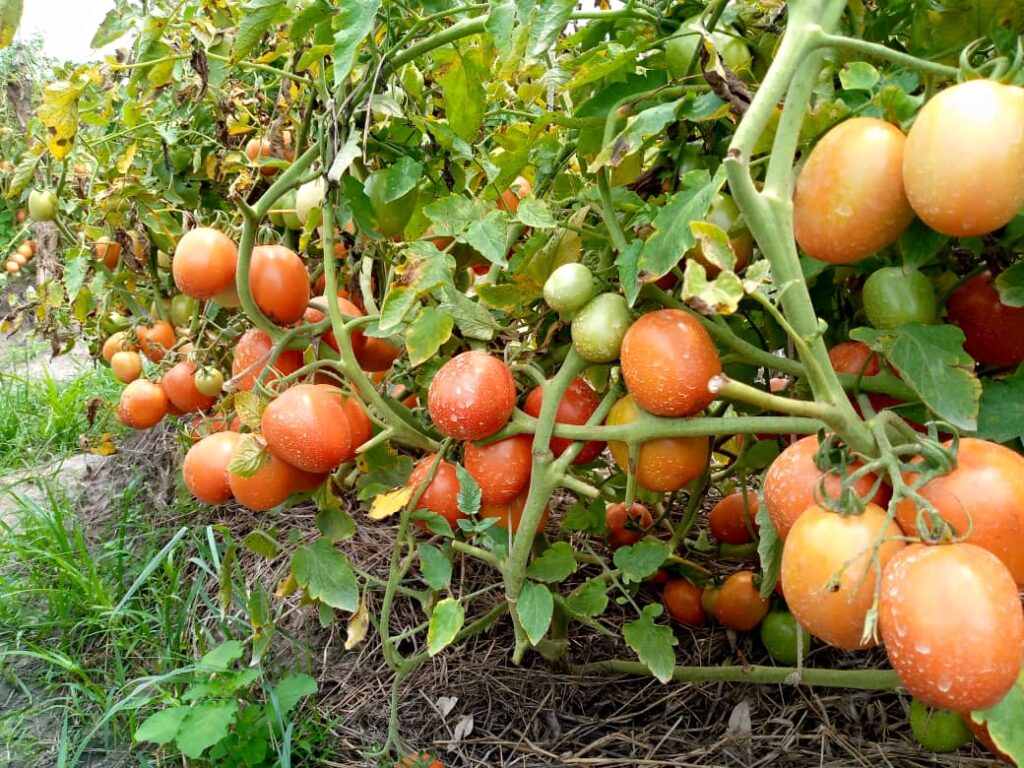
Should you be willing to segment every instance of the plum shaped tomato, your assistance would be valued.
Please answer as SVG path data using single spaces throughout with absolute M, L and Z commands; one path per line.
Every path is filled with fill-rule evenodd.
M 584 425 L 596 411 L 600 404 L 600 398 L 585 380 L 576 377 L 567 388 L 558 407 L 555 418 L 557 423 L 576 425 Z M 543 388 L 537 385 L 528 395 L 522 408 L 527 414 L 536 418 L 540 416 L 543 403 Z M 572 463 L 577 464 L 585 464 L 594 460 L 604 450 L 604 443 L 600 441 L 589 441 L 583 447 Z M 574 442 L 566 438 L 552 437 L 550 442 L 551 450 L 557 458 Z
M 301 258 L 289 248 L 277 245 L 264 245 L 254 247 L 250 264 L 249 283 L 254 301 L 267 318 L 280 325 L 289 325 L 301 319 L 306 310 L 310 296 L 309 274 Z
M 752 491 L 737 491 L 722 498 L 712 509 L 709 515 L 709 530 L 712 536 L 722 542 L 738 545 L 753 541 L 752 532 L 757 533 L 757 525 L 754 520 L 758 507 L 757 495 Z
M 126 386 L 120 396 L 117 412 L 117 418 L 122 424 L 135 429 L 148 429 L 162 420 L 168 411 L 169 401 L 163 388 L 158 384 L 145 379 L 137 379 Z
M 574 346 L 579 355 L 589 362 L 596 363 L 608 363 L 618 359 L 623 339 L 631 323 L 631 313 L 624 297 L 616 293 L 602 293 L 589 301 L 576 313 L 571 324 L 571 334 Z
M 273 346 L 271 338 L 263 331 L 257 328 L 251 328 L 242 335 L 235 346 L 231 371 L 237 389 L 251 392 L 257 379 L 268 366 L 268 356 Z M 264 385 L 280 376 L 286 376 L 299 370 L 303 364 L 303 355 L 301 350 L 283 349 L 264 378 Z
M 205 411 L 212 407 L 216 400 L 216 396 L 208 396 L 199 391 L 195 382 L 196 366 L 192 361 L 182 360 L 167 370 L 160 383 L 172 404 L 184 413 Z
M 1011 307 L 1003 304 L 994 286 L 991 272 L 986 271 L 965 282 L 949 296 L 946 306 L 949 322 L 963 330 L 965 338 L 964 348 L 973 359 L 982 364 L 1003 367 L 1014 367 L 1024 362 L 1024 307 Z
M 238 257 L 237 247 L 231 239 L 217 229 L 201 227 L 190 231 L 180 239 L 173 255 L 172 272 L 175 283 L 181 292 L 197 300 L 210 299 L 234 286 Z
M 703 590 L 684 579 L 670 579 L 664 584 L 662 599 L 669 616 L 675 621 L 688 626 L 700 626 L 705 623 L 706 615 L 702 602 Z
M 529 483 L 532 469 L 532 435 L 519 434 L 482 446 L 472 443 L 466 443 L 464 457 L 465 468 L 478 484 L 481 492 L 481 500 L 483 504 L 497 504 L 509 502 L 521 493 Z
M 425 509 L 444 517 L 454 528 L 458 520 L 467 516 L 458 509 L 458 496 L 460 487 L 455 466 L 447 461 L 441 460 L 435 473 L 421 496 L 416 509 Z M 407 482 L 407 486 L 415 491 L 426 479 L 437 458 L 435 454 L 427 455 L 417 463 Z M 413 520 L 423 531 L 430 532 L 427 522 L 421 520 Z
M 428 391 L 428 408 L 432 421 L 444 434 L 457 439 L 471 441 L 480 440 L 496 433 L 507 424 L 515 407 L 516 395 L 515 382 L 509 369 L 503 361 L 482 351 L 472 350 L 457 355 L 443 365 L 434 377 Z
M 239 442 L 242 437 L 238 432 L 231 431 L 215 432 L 202 438 L 191 447 L 185 457 L 182 467 L 184 482 L 189 491 L 200 501 L 207 504 L 222 504 L 231 499 L 232 495 L 227 471 Z
M 318 473 L 331 471 L 355 455 L 351 425 L 341 395 L 337 389 L 328 385 L 298 384 L 284 391 L 266 407 L 261 420 L 262 433 L 271 451 L 292 465 L 304 471 Z
M 748 570 L 741 570 L 730 575 L 721 586 L 714 600 L 713 615 L 720 624 L 738 631 L 749 631 L 757 627 L 770 610 L 770 600 L 760 595 L 759 587 L 755 582 L 755 574 Z

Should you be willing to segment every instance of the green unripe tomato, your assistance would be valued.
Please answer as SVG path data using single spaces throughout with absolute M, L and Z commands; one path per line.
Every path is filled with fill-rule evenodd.
M 806 656 L 810 651 L 810 635 L 805 629 L 801 634 L 800 646 L 797 641 L 798 627 L 796 619 L 788 610 L 773 610 L 767 614 L 760 627 L 760 635 L 762 643 L 771 658 L 782 665 L 789 666 L 796 665 L 798 658 L 798 648 L 802 646 L 802 656 Z
M 297 194 L 295 190 L 288 190 L 279 200 L 275 205 L 281 212 L 282 219 L 284 226 L 288 229 L 298 231 L 303 229 L 303 223 L 300 219 L 296 211 L 296 202 Z
M 197 307 L 197 301 L 185 294 L 177 294 L 171 299 L 170 306 L 170 314 L 173 324 L 178 327 L 184 327 L 190 324 Z
M 29 195 L 28 202 L 28 208 L 30 217 L 34 222 L 53 221 L 57 215 L 58 205 L 58 201 L 55 193 L 51 190 L 32 190 Z
M 105 336 L 113 335 L 115 332 L 127 330 L 132 324 L 131 319 L 118 312 L 110 312 L 104 316 L 101 322 L 101 326 Z
M 608 363 L 617 359 L 623 339 L 632 322 L 631 314 L 625 298 L 616 293 L 605 293 L 597 296 L 580 309 L 571 323 L 571 336 L 578 354 L 586 360 L 595 363 Z
M 594 279 L 591 270 L 582 263 L 567 263 L 554 270 L 544 284 L 543 293 L 546 303 L 554 310 L 561 313 L 571 313 L 580 309 L 592 298 L 594 291 Z
M 953 751 L 973 741 L 973 735 L 959 713 L 947 710 L 929 708 L 915 698 L 910 705 L 909 720 L 914 737 L 924 747 L 932 752 L 943 753 Z
M 321 209 L 326 192 L 326 184 L 324 179 L 320 177 L 311 182 L 300 186 L 296 193 L 295 202 L 296 214 L 299 221 L 304 226 L 313 210 Z M 317 215 L 317 225 L 319 225 L 322 216 Z
M 216 368 L 204 367 L 197 370 L 194 375 L 194 383 L 197 390 L 202 394 L 208 397 L 216 397 L 221 393 L 224 382 L 224 377 L 222 372 Z
M 872 273 L 865 282 L 862 293 L 864 308 L 869 324 L 878 329 L 889 329 L 910 323 L 931 324 L 936 320 L 937 302 L 933 286 L 926 276 L 915 269 L 906 274 L 900 267 L 884 267 Z
M 364 191 L 368 196 L 375 216 L 377 229 L 380 234 L 387 238 L 394 238 L 402 236 L 406 227 L 414 212 L 419 191 L 415 187 L 396 199 L 389 200 L 386 178 L 382 173 L 378 172 L 371 175 L 364 184 Z
M 701 42 L 700 25 L 700 16 L 695 16 L 683 23 L 677 34 L 667 41 L 665 50 L 668 69 L 671 76 L 678 79 L 686 76 L 688 66 Z M 729 27 L 724 31 L 716 31 L 712 33 L 711 38 L 714 48 L 722 57 L 729 69 L 738 74 L 744 71 L 749 71 L 751 66 L 751 55 L 747 46 L 734 28 Z

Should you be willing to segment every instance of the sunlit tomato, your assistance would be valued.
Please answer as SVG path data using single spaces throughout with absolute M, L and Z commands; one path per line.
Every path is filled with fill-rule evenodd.
M 912 323 L 930 324 L 935 322 L 937 311 L 937 301 L 934 288 L 928 278 L 916 269 L 907 271 L 900 267 L 883 267 L 871 274 L 864 283 L 862 296 L 865 314 L 871 326 L 881 329 L 889 329 Z
M 273 343 L 269 336 L 260 329 L 252 328 L 242 335 L 235 346 L 231 372 L 237 388 L 243 391 L 252 391 L 257 379 L 267 366 Z M 278 356 L 271 369 L 263 380 L 265 384 L 281 376 L 287 376 L 299 370 L 303 364 L 303 355 L 301 351 L 285 349 Z
M 399 763 L 394 766 L 394 768 L 445 768 L 440 760 L 434 758 L 426 752 L 411 755 L 406 757 Z
M 277 245 L 264 245 L 253 248 L 249 278 L 249 283 L 253 298 L 260 310 L 271 320 L 281 325 L 289 325 L 301 319 L 309 303 L 310 296 L 309 275 L 305 265 L 296 253 L 286 247 Z
M 354 452 L 372 437 L 373 433 L 372 423 L 362 403 L 356 397 L 343 397 L 343 406 L 348 418 L 350 431 L 352 439 L 352 448 Z M 334 385 L 330 389 L 337 389 Z
M 480 518 L 496 518 L 498 526 L 504 528 L 512 533 L 516 533 L 521 522 L 529 491 L 525 491 L 511 501 L 505 503 L 482 506 L 479 513 Z M 550 513 L 549 505 L 545 504 L 535 530 L 538 534 L 546 526 Z
M 328 472 L 354 457 L 356 448 L 353 444 L 351 427 L 339 390 L 326 385 L 298 384 L 287 389 L 271 402 L 264 411 L 261 422 L 263 436 L 272 451 L 294 466 L 308 472 Z
M 482 446 L 468 442 L 465 447 L 464 466 L 480 487 L 482 502 L 486 504 L 498 504 L 510 501 L 521 493 L 529 483 L 532 467 L 532 435 L 517 435 Z
M 374 215 L 377 231 L 385 238 L 400 238 L 415 209 L 419 191 L 415 187 L 396 197 L 388 182 L 386 173 L 377 172 L 370 175 L 364 184 L 364 190 L 370 202 Z
M 899 528 L 892 522 L 886 523 L 886 511 L 870 503 L 862 514 L 844 516 L 826 510 L 819 506 L 811 506 L 799 516 L 790 530 L 783 549 L 781 575 L 788 606 L 801 625 L 814 635 L 836 647 L 853 650 L 871 647 L 876 643 L 875 638 L 863 639 L 865 619 L 874 602 L 878 570 L 904 547 Z M 880 536 L 885 540 L 878 550 L 877 562 L 873 560 L 874 544 Z
M 940 546 L 910 545 L 895 556 L 883 570 L 879 604 L 879 626 L 890 662 L 905 689 L 926 705 L 963 712 L 992 708 L 1015 685 L 1024 655 L 1024 613 L 1016 584 L 1004 565 L 988 551 L 967 542 Z
M 436 472 L 417 503 L 417 509 L 425 509 L 444 517 L 455 529 L 458 520 L 467 516 L 458 509 L 458 496 L 460 487 L 455 466 L 443 459 L 438 465 Z M 428 476 L 436 460 L 436 455 L 431 454 L 420 460 L 415 466 L 407 482 L 407 486 L 415 492 Z M 413 521 L 423 530 L 429 532 L 429 528 L 426 522 L 422 520 Z
M 201 226 L 190 231 L 181 238 L 173 255 L 172 272 L 176 286 L 180 291 L 197 300 L 211 299 L 234 286 L 238 257 L 237 246 L 228 236 L 216 229 Z
M 903 187 L 903 174 L 906 136 L 892 124 L 873 118 L 857 117 L 846 120 L 829 130 L 813 149 L 797 178 L 793 206 L 795 236 L 800 248 L 814 259 L 834 264 L 850 264 L 865 258 L 894 242 L 913 219 L 913 213 Z
M 266 460 L 253 476 L 246 477 L 233 473 L 229 473 L 229 486 L 232 494 L 238 503 L 249 509 L 256 511 L 267 511 L 281 504 L 294 493 L 298 492 L 298 488 L 304 481 L 298 469 L 289 464 L 272 452 L 268 450 Z
M 961 329 L 965 337 L 964 349 L 979 363 L 1003 367 L 1016 366 L 1024 362 L 1024 307 L 1010 307 L 1001 302 L 998 293 L 992 283 L 992 274 L 987 271 L 976 276 L 959 287 L 949 296 L 946 306 L 949 322 Z
M 29 217 L 36 222 L 52 221 L 56 218 L 58 211 L 58 199 L 55 193 L 51 190 L 46 189 L 42 190 L 34 189 L 29 193 L 28 204 Z
M 143 379 L 137 379 L 126 386 L 121 394 L 118 406 L 117 417 L 122 424 L 137 429 L 148 429 L 161 421 L 168 412 L 168 399 L 164 391 L 159 384 Z
M 699 476 L 709 464 L 709 440 L 706 435 L 687 437 L 657 438 L 641 443 L 636 470 L 637 482 L 643 487 L 651 491 L 668 492 L 678 490 Z M 608 426 L 630 424 L 638 418 L 640 412 L 630 394 L 618 401 L 612 408 L 606 420 Z M 629 452 L 627 443 L 610 441 L 608 446 L 618 466 L 624 471 L 628 469 Z
M 663 589 L 662 600 L 668 614 L 673 620 L 688 626 L 700 626 L 705 623 L 706 616 L 702 601 L 702 590 L 685 579 L 670 579 L 665 584 Z
M 473 350 L 459 354 L 444 364 L 433 378 L 428 391 L 428 408 L 432 421 L 444 434 L 457 439 L 472 441 L 483 439 L 497 432 L 507 424 L 515 407 L 516 395 L 515 382 L 509 369 L 503 361 L 482 351 Z
M 557 409 L 555 419 L 557 423 L 577 425 L 585 425 L 600 405 L 601 399 L 585 380 L 576 377 L 566 389 Z M 528 395 L 524 403 L 523 409 L 529 416 L 539 417 L 543 402 L 543 388 L 537 385 Z M 588 441 L 572 463 L 583 464 L 593 461 L 604 450 L 604 443 L 600 441 Z M 552 437 L 550 444 L 553 454 L 557 457 L 570 447 L 573 441 L 566 438 Z
M 529 195 L 532 191 L 532 184 L 524 176 L 517 176 L 510 187 L 501 194 L 496 203 L 498 208 L 513 214 L 517 212 L 521 200 Z
M 393 345 L 386 339 L 371 337 L 366 337 L 364 347 L 355 354 L 362 370 L 369 372 L 381 372 L 390 370 L 394 362 L 401 355 L 401 350 Z
M 149 326 L 140 325 L 135 329 L 141 351 L 149 359 L 154 362 L 159 362 L 164 358 L 166 351 L 171 349 L 175 345 L 176 337 L 173 327 L 167 322 L 157 320 Z
M 140 355 L 136 352 L 132 351 L 121 351 L 115 353 L 112 357 L 110 363 L 112 371 L 117 379 L 124 383 L 129 383 L 139 378 L 142 372 L 142 363 Z
M 224 382 L 224 376 L 217 368 L 205 367 L 196 371 L 194 375 L 194 382 L 197 391 L 204 396 L 215 397 L 221 393 Z
M 769 611 L 771 601 L 759 595 L 759 587 L 755 582 L 755 576 L 753 572 L 745 570 L 732 573 L 722 585 L 714 601 L 714 618 L 722 625 L 738 631 L 750 631 L 759 624 Z
M 616 360 L 619 356 L 622 343 L 632 321 L 631 313 L 624 297 L 616 293 L 602 293 L 589 301 L 576 313 L 571 324 L 571 334 L 574 347 L 580 356 L 591 363 L 608 363 Z
M 934 506 L 940 516 L 952 526 L 958 536 L 966 536 L 966 541 L 990 551 L 1003 562 L 1018 585 L 1024 586 L 1024 458 L 1009 448 L 974 438 L 962 438 L 959 443 L 956 466 L 949 474 L 932 479 L 917 492 Z M 912 498 L 900 501 L 896 511 L 896 521 L 907 536 L 917 536 L 917 509 Z M 907 481 L 912 483 L 914 476 L 908 472 Z
M 714 398 L 707 383 L 722 372 L 721 363 L 713 341 L 701 324 L 693 315 L 677 309 L 663 309 L 648 313 L 633 323 L 625 335 L 620 353 L 622 372 L 628 388 L 639 406 L 654 415 L 670 417 L 682 417 L 694 415 L 711 403 Z
M 908 136 L 903 161 L 903 180 L 912 209 L 927 225 L 941 233 L 958 237 L 983 235 L 1005 226 L 1024 206 L 1024 124 L 1020 117 L 1024 110 L 1024 89 L 985 79 L 974 79 L 945 89 L 928 101 L 918 114 Z
M 909 711 L 909 720 L 912 732 L 916 740 L 925 748 L 933 752 L 942 753 L 951 752 L 973 741 L 973 734 L 966 724 L 963 716 L 959 713 L 948 710 L 930 708 L 915 698 L 911 703 Z
M 624 503 L 614 503 L 606 506 L 605 530 L 610 547 L 616 549 L 620 547 L 634 544 L 642 538 L 646 529 L 653 525 L 653 517 L 649 511 L 644 505 L 634 502 L 628 510 Z
M 738 491 L 725 496 L 713 507 L 709 515 L 709 530 L 712 536 L 722 542 L 732 544 L 744 544 L 752 541 L 752 531 L 757 532 L 757 526 L 754 520 L 758 507 L 757 494 L 751 491 L 742 492 Z
M 169 399 L 178 409 L 185 413 L 194 412 L 199 412 L 207 410 L 215 403 L 216 397 L 205 395 L 198 390 L 195 384 L 196 365 L 189 360 L 183 360 L 170 368 L 163 376 L 161 384 Z
M 103 235 L 95 241 L 94 246 L 96 259 L 103 262 L 108 269 L 115 270 L 120 259 L 122 249 L 120 244 Z
M 798 623 L 793 614 L 785 610 L 773 610 L 768 613 L 762 621 L 760 628 L 760 638 L 769 656 L 778 663 L 789 666 L 795 666 L 800 658 L 805 658 L 810 651 L 810 634 L 805 631 L 800 631 Z
M 186 487 L 199 501 L 209 504 L 223 504 L 232 498 L 227 469 L 242 436 L 238 432 L 230 431 L 221 431 L 209 435 L 196 442 L 187 452 L 182 467 L 183 476 Z
M 815 458 L 819 448 L 818 439 L 814 434 L 800 439 L 789 446 L 775 459 L 764 476 L 763 489 L 764 500 L 774 528 L 783 540 L 787 537 L 792 526 L 799 516 L 810 506 L 837 500 L 841 492 L 841 477 L 834 473 L 823 473 L 816 465 Z M 875 482 L 875 475 L 868 475 L 857 480 L 853 487 L 854 491 L 863 498 L 870 494 Z M 885 508 L 888 503 L 890 489 L 884 483 L 869 501 Z

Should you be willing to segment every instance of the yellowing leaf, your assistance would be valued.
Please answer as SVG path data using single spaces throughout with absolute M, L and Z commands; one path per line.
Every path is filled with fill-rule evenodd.
M 138 148 L 138 144 L 133 142 L 117 160 L 116 167 L 119 174 L 126 174 L 131 167 Z
M 111 433 L 104 433 L 95 445 L 89 447 L 87 452 L 101 456 L 109 456 L 117 453 L 117 448 L 113 441 L 113 437 Z
M 348 623 L 347 630 L 347 638 L 344 646 L 345 650 L 350 650 L 362 643 L 367 634 L 369 626 L 369 617 L 364 597 L 360 602 L 359 608 L 351 617 Z
M 285 598 L 295 593 L 299 585 L 294 575 L 290 571 L 288 576 L 281 581 L 275 591 L 274 596 L 278 598 Z
M 75 84 L 65 81 L 59 81 L 46 86 L 43 91 L 42 102 L 38 110 L 38 117 L 45 127 L 46 143 L 55 159 L 63 159 L 71 152 L 78 126 L 78 99 L 84 87 L 80 84 Z
M 20 23 L 23 7 L 23 0 L 0 0 L 0 49 L 5 48 L 11 43 Z
M 374 500 L 369 513 L 369 517 L 374 520 L 384 520 L 401 511 L 410 500 L 413 488 L 403 487 L 377 496 Z

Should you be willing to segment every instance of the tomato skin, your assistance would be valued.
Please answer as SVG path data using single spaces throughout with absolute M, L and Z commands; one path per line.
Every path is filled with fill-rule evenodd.
M 328 310 L 326 295 L 318 298 L 314 306 L 304 312 L 307 323 L 316 323 L 326 318 Z M 349 338 L 353 353 L 358 360 L 363 355 L 367 341 L 362 328 L 355 328 L 349 332 Z M 347 319 L 366 316 L 364 312 L 339 292 L 338 301 L 339 312 Z M 333 329 L 328 329 L 321 337 L 322 341 L 336 352 L 340 351 Z
M 237 246 L 231 239 L 217 229 L 201 227 L 190 231 L 180 239 L 173 255 L 172 274 L 176 285 L 181 292 L 197 300 L 211 299 L 234 286 L 238 257 Z
M 702 602 L 702 590 L 685 579 L 669 579 L 663 587 L 662 600 L 668 614 L 673 620 L 687 626 L 700 626 L 705 623 L 706 615 Z
M 253 138 L 248 141 L 244 150 L 246 156 L 251 163 L 260 165 L 260 173 L 265 176 L 271 176 L 276 175 L 279 169 L 272 166 L 264 166 L 259 162 L 264 158 L 269 158 L 273 156 L 273 152 L 271 142 L 265 139 L 261 140 L 257 138 Z
M 686 76 L 688 67 L 698 46 L 702 44 L 701 39 L 702 20 L 699 15 L 682 22 L 678 33 L 666 41 L 665 48 L 667 68 L 672 77 L 678 79 Z M 717 53 L 721 55 L 726 65 L 735 73 L 749 71 L 752 59 L 749 50 L 736 30 L 730 24 L 723 32 L 720 28 L 711 34 L 712 43 Z M 698 63 L 696 75 L 700 73 Z
M 28 204 L 29 217 L 35 222 L 54 221 L 58 212 L 58 200 L 55 193 L 51 190 L 40 190 L 34 189 L 29 193 Z
M 229 487 L 236 501 L 243 506 L 254 511 L 267 511 L 281 504 L 290 496 L 297 491 L 297 487 L 302 482 L 300 472 L 271 451 L 266 462 L 251 478 L 229 473 Z
M 829 351 L 829 360 L 835 372 L 856 376 L 870 377 L 881 374 L 881 364 L 879 358 L 865 343 L 858 341 L 846 341 L 838 344 Z M 888 395 L 870 393 L 868 398 L 873 408 L 877 411 L 898 405 L 903 402 Z M 860 413 L 859 407 L 855 402 L 853 407 Z
M 798 623 L 791 612 L 784 610 L 772 610 L 764 618 L 760 627 L 760 637 L 763 645 L 771 658 L 778 663 L 789 666 L 795 666 L 800 657 L 806 657 L 810 650 L 810 635 L 805 631 L 799 632 L 800 638 L 798 647 Z
M 593 363 L 607 363 L 618 359 L 623 339 L 631 325 L 631 314 L 626 301 L 621 295 L 614 293 L 603 293 L 593 298 L 578 311 L 571 323 L 571 333 L 574 346 L 582 358 Z
M 698 477 L 708 465 L 710 443 L 708 437 L 703 435 L 690 437 L 658 438 L 641 443 L 636 469 L 637 481 L 642 487 L 652 491 L 668 492 L 677 490 Z M 631 423 L 637 419 L 639 412 L 632 395 L 626 395 L 613 406 L 606 420 L 607 425 L 612 426 Z M 618 466 L 624 471 L 628 469 L 629 453 L 627 442 L 610 441 L 608 446 Z
M 935 322 L 937 311 L 937 302 L 933 286 L 921 272 L 914 270 L 907 272 L 898 267 L 884 267 L 872 273 L 865 282 L 862 291 L 865 314 L 870 324 L 877 329 L 892 329 L 909 323 L 930 324 Z
M 444 517 L 455 529 L 459 520 L 468 517 L 458 509 L 458 495 L 460 488 L 455 466 L 443 459 L 439 464 L 436 472 L 418 502 L 417 509 L 425 509 Z M 424 457 L 415 466 L 407 482 L 407 486 L 413 489 L 414 493 L 427 476 L 436 460 L 436 453 Z M 430 532 L 427 522 L 421 520 L 412 521 L 426 532 Z
M 309 275 L 305 265 L 296 253 L 283 246 L 275 245 L 254 246 L 250 265 L 249 284 L 254 301 L 267 318 L 280 325 L 289 325 L 300 320 L 305 312 L 310 298 Z
M 342 398 L 345 412 L 348 419 L 352 442 L 353 455 L 361 446 L 372 438 L 373 434 L 372 423 L 362 403 L 356 397 L 344 397 L 338 389 L 339 394 Z M 333 385 L 329 388 L 337 390 Z
M 483 504 L 497 504 L 509 502 L 521 493 L 529 483 L 532 470 L 532 435 L 520 434 L 482 446 L 471 443 L 466 443 L 464 458 L 465 468 L 479 485 Z
M 245 332 L 236 343 L 231 370 L 235 385 L 240 391 L 251 391 L 255 385 L 256 380 L 266 367 L 267 356 L 273 345 L 269 336 L 258 328 L 252 328 Z M 278 356 L 273 367 L 264 379 L 265 384 L 282 376 L 286 376 L 299 370 L 303 364 L 302 351 L 285 349 Z
M 956 467 L 946 475 L 934 478 L 917 491 L 935 506 L 941 517 L 952 526 L 959 536 L 967 535 L 965 541 L 988 550 L 1004 563 L 1017 585 L 1024 586 L 1024 466 L 1024 458 L 1009 448 L 974 438 L 962 438 L 959 443 Z M 912 499 L 904 499 L 897 506 L 896 521 L 906 535 L 916 537 L 916 507 Z M 915 477 L 908 473 L 906 478 L 909 483 Z
M 743 492 L 737 491 L 722 498 L 712 509 L 709 515 L 709 530 L 712 536 L 722 542 L 732 544 L 744 544 L 752 541 L 751 528 L 755 533 L 758 528 L 754 520 L 758 507 L 758 501 L 756 493 L 749 491 Z M 751 521 L 748 529 L 747 520 Z
M 117 268 L 120 258 L 122 249 L 120 244 L 103 235 L 95 241 L 94 247 L 96 259 L 103 262 L 107 269 L 114 270 Z
M 498 520 L 497 525 L 508 530 L 513 534 L 517 532 L 521 522 L 528 495 L 528 489 L 509 502 L 500 504 L 488 505 L 483 505 L 478 515 L 482 518 L 494 518 Z M 536 528 L 537 533 L 543 530 L 549 518 L 550 508 L 546 503 Z
M 104 359 L 107 363 L 111 362 L 114 354 L 121 351 L 137 351 L 138 347 L 130 341 L 129 334 L 125 331 L 117 331 L 110 336 L 103 344 L 101 354 Z
M 1014 686 L 1021 668 L 1024 645 L 1024 612 L 1015 582 L 1003 564 L 990 552 L 967 542 L 939 546 L 909 545 L 896 555 L 883 570 L 879 607 L 879 626 L 890 662 L 904 687 L 925 705 L 962 712 L 985 710 L 995 705 Z
M 947 710 L 929 708 L 915 698 L 911 703 L 909 711 L 909 720 L 914 737 L 923 747 L 933 752 L 942 753 L 951 752 L 973 741 L 973 734 L 959 713 Z
M 218 431 L 201 439 L 192 446 L 186 454 L 182 467 L 184 482 L 189 491 L 200 501 L 207 504 L 222 504 L 233 498 L 227 470 L 242 437 L 237 431 Z
M 149 359 L 154 362 L 162 361 L 167 351 L 175 345 L 176 336 L 173 327 L 165 321 L 156 321 L 150 327 L 140 325 L 136 329 L 136 333 L 142 353 Z
M 215 368 L 204 368 L 196 371 L 194 378 L 195 388 L 201 395 L 212 397 L 217 397 L 222 391 L 224 380 L 223 374 Z
M 510 187 L 502 193 L 496 202 L 497 207 L 512 214 L 517 212 L 521 199 L 527 197 L 532 191 L 532 185 L 524 176 L 517 176 Z
M 943 234 L 960 237 L 984 235 L 1005 226 L 1024 206 L 1024 125 L 1020 116 L 1024 111 L 1024 89 L 979 78 L 952 86 L 934 96 L 920 110 L 908 135 L 903 161 L 903 180 L 911 206 L 925 224 Z
M 433 422 L 445 435 L 467 441 L 480 440 L 496 433 L 508 423 L 515 407 L 516 395 L 515 383 L 510 370 L 503 361 L 482 351 L 473 350 L 458 354 L 442 366 L 433 379 L 428 390 L 428 409 Z
M 121 393 L 117 413 L 118 420 L 123 424 L 134 429 L 147 429 L 159 423 L 167 413 L 169 401 L 163 389 L 160 385 L 145 379 L 137 379 L 127 385 Z
M 369 372 L 381 372 L 390 370 L 396 360 L 401 354 L 401 350 L 385 339 L 372 337 L 365 337 L 365 343 L 362 350 L 356 353 L 357 360 L 364 371 Z
M 653 525 L 653 517 L 649 511 L 644 505 L 634 502 L 628 511 L 624 503 L 609 504 L 606 508 L 605 528 L 609 546 L 614 549 L 634 544 L 644 536 L 644 530 Z
M 307 472 L 320 473 L 331 471 L 355 455 L 351 425 L 339 390 L 328 385 L 298 384 L 287 389 L 271 402 L 264 411 L 261 421 L 262 432 L 270 450 L 292 465 Z
M 590 269 L 583 264 L 576 262 L 572 262 L 560 266 L 554 270 L 545 282 L 543 289 L 545 302 L 554 310 L 561 313 L 572 313 L 583 307 L 593 296 L 595 285 L 593 275 Z
M 754 582 L 754 573 L 747 570 L 734 572 L 725 581 L 719 590 L 714 602 L 714 618 L 722 625 L 738 631 L 749 631 L 757 627 L 767 614 L 770 607 L 770 601 L 760 596 L 758 587 Z
M 708 388 L 708 382 L 722 371 L 719 357 L 713 341 L 699 321 L 687 312 L 674 309 L 663 309 L 648 313 L 634 322 L 625 335 L 620 353 L 622 372 L 628 389 L 640 407 L 656 416 L 681 417 L 694 415 L 709 405 L 715 398 Z
M 399 763 L 394 766 L 394 768 L 445 768 L 440 760 L 434 758 L 429 754 L 424 752 L 414 754 L 406 757 Z
M 585 425 L 600 405 L 601 399 L 584 379 L 577 377 L 567 387 L 556 412 L 555 419 L 557 423 L 576 425 Z M 572 464 L 586 464 L 596 459 L 604 449 L 605 443 L 601 441 L 588 441 L 582 448 Z M 525 413 L 537 419 L 540 415 L 543 403 L 543 387 L 537 386 L 528 394 L 523 407 Z M 551 437 L 550 446 L 555 457 L 560 457 L 574 442 L 566 438 Z
M 877 577 L 875 565 L 871 562 L 872 546 L 881 534 L 887 539 L 878 550 L 879 562 L 883 568 L 904 546 L 899 528 L 893 523 L 886 524 L 886 512 L 877 505 L 868 504 L 862 514 L 843 516 L 817 506 L 810 507 L 800 515 L 790 530 L 783 549 L 781 577 L 789 609 L 804 628 L 830 645 L 849 650 L 865 649 L 876 644 L 873 638 L 864 641 L 862 637 L 866 618 L 874 600 Z M 833 588 L 838 573 L 838 588 Z
M 142 372 L 142 364 L 141 359 L 138 353 L 133 351 L 121 351 L 115 353 L 112 357 L 110 362 L 111 368 L 116 378 L 120 381 L 127 384 L 139 378 Z
M 764 476 L 763 487 L 764 500 L 773 526 L 781 539 L 785 540 L 795 522 L 806 509 L 826 500 L 820 493 L 819 486 L 824 478 L 824 490 L 830 500 L 838 498 L 841 490 L 841 478 L 835 473 L 824 473 L 816 467 L 815 460 L 819 447 L 816 435 L 809 435 L 791 444 L 775 459 Z M 859 478 L 853 489 L 863 498 L 870 493 L 875 481 L 874 474 Z M 887 506 L 891 491 L 884 483 L 869 501 L 883 508 Z
M 738 275 L 748 266 L 753 256 L 753 240 L 748 230 L 744 227 L 740 210 L 731 196 L 719 192 L 713 199 L 704 220 L 716 226 L 730 236 L 729 243 L 736 259 L 732 271 Z M 699 248 L 695 247 L 685 254 L 685 258 L 694 260 L 704 267 L 709 278 L 717 277 L 722 270 L 706 258 Z M 665 278 L 675 276 L 670 272 L 655 283 L 660 287 L 665 287 L 662 281 L 666 282 L 668 291 L 675 285 L 675 281 L 666 281 Z
M 831 264 L 850 264 L 862 260 L 894 242 L 912 221 L 913 213 L 903 187 L 903 174 L 906 137 L 895 125 L 873 118 L 856 117 L 846 120 L 829 130 L 811 152 L 796 181 L 794 200 L 794 232 L 800 248 L 812 258 Z
M 196 366 L 192 361 L 184 360 L 171 367 L 164 375 L 160 383 L 169 399 L 178 409 L 185 413 L 207 411 L 216 401 L 216 397 L 205 395 L 198 390 L 195 383 Z
M 1009 307 L 1001 302 L 998 293 L 992 283 L 993 277 L 991 272 L 986 271 L 965 282 L 949 296 L 946 306 L 949 322 L 961 329 L 965 336 L 964 348 L 973 359 L 982 364 L 1003 367 L 1015 367 L 1024 362 L 1024 307 Z

